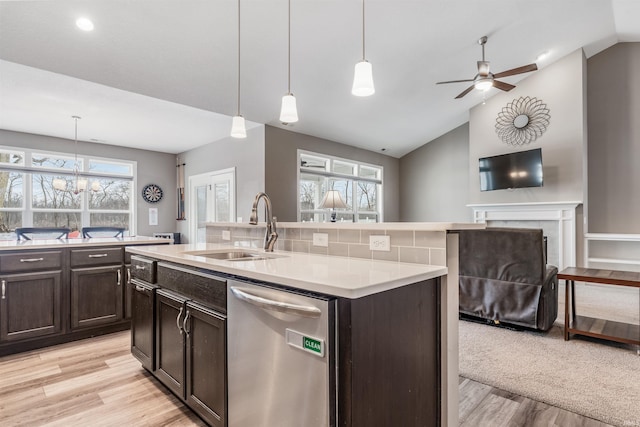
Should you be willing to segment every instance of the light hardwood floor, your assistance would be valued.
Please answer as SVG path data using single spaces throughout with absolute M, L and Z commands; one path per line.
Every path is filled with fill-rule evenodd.
M 0 358 L 0 426 L 84 426 L 155 426 L 204 426 L 205 424 L 142 368 L 139 362 L 130 355 L 129 331 L 109 335 Z M 460 377 L 460 425 L 465 427 L 532 426 L 571 427 L 575 426 L 602 427 L 606 424 Z

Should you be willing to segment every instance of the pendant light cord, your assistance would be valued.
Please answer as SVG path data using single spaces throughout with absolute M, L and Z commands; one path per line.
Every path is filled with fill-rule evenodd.
M 237 116 L 240 116 L 240 93 L 241 65 L 241 40 L 240 21 L 241 23 L 240 16 L 240 0 L 238 0 L 238 78 L 237 101 Z
M 288 0 L 288 92 L 289 96 L 291 93 L 291 89 L 290 91 L 291 85 L 291 18 L 290 20 L 291 12 L 291 0 Z
M 367 60 L 366 59 L 365 52 L 365 0 L 363 0 L 362 3 L 362 43 L 363 61 Z

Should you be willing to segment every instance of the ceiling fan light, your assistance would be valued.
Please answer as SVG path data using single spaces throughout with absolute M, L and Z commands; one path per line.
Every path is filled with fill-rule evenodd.
M 245 120 L 242 116 L 238 115 L 239 116 L 234 116 L 232 120 L 231 137 L 241 139 L 247 137 L 245 124 Z
M 282 97 L 282 103 L 280 117 L 280 121 L 283 123 L 294 123 L 298 121 L 298 116 L 297 112 L 296 99 L 293 94 L 289 93 Z
M 356 96 L 361 96 L 361 97 L 373 95 L 375 91 L 372 72 L 372 65 L 368 61 L 364 60 L 355 65 L 353 85 L 352 88 L 352 94 Z
M 493 87 L 493 80 L 489 78 L 482 78 L 475 81 L 474 84 L 475 89 L 482 91 L 486 91 Z

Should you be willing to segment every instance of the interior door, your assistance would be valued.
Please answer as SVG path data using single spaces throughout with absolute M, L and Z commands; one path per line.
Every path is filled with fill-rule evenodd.
M 206 242 L 206 222 L 235 222 L 235 202 L 236 198 L 235 179 L 235 168 L 231 168 L 193 176 L 189 178 L 189 186 L 191 203 L 188 217 L 190 222 L 190 242 L 197 243 Z

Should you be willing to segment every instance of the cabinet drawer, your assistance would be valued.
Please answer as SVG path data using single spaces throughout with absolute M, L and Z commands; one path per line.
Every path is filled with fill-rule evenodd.
M 41 252 L 21 252 L 19 253 L 0 255 L 0 271 L 3 273 L 28 272 L 43 270 L 56 270 L 61 268 L 62 262 L 62 255 L 61 251 L 45 251 Z
M 163 288 L 169 289 L 187 296 L 192 300 L 215 309 L 226 314 L 226 279 L 202 272 L 171 264 L 159 262 L 157 266 L 157 273 L 158 285 Z
M 131 255 L 131 274 L 132 278 L 139 279 L 151 284 L 155 284 L 156 282 L 157 261 L 150 259 L 134 255 Z
M 123 260 L 123 248 L 119 247 L 115 248 L 108 248 L 80 249 L 75 249 L 71 251 L 71 267 L 96 266 L 114 264 L 122 264 Z

